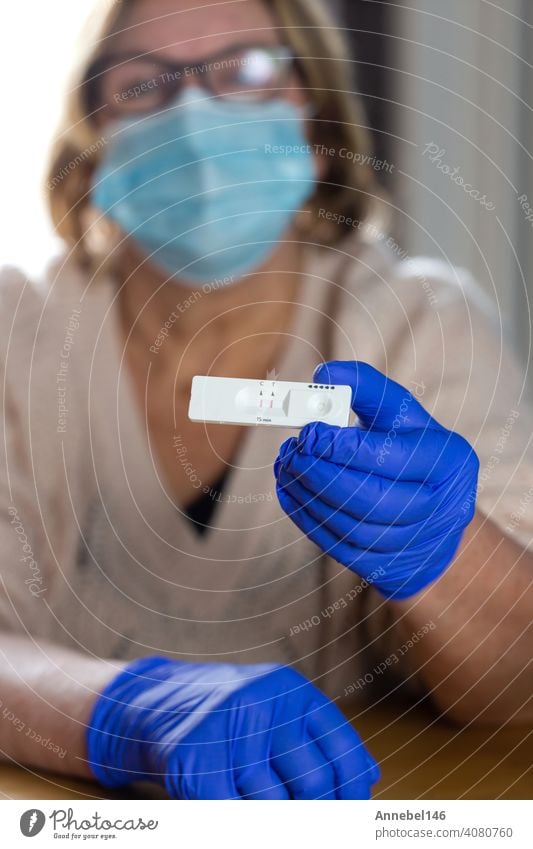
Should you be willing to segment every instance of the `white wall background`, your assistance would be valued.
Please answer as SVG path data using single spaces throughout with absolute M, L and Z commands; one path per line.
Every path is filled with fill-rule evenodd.
M 397 157 L 401 169 L 396 191 L 402 210 L 401 232 L 409 252 L 435 254 L 471 270 L 499 308 L 512 342 L 526 361 L 530 355 L 531 318 L 528 305 L 533 292 L 531 285 L 533 225 L 526 221 L 518 199 L 526 193 L 533 209 L 533 160 L 531 140 L 533 82 L 531 72 L 533 34 L 531 0 L 447 0 L 412 0 L 406 3 L 400 1 L 393 5 L 398 59 L 402 72 L 398 74 L 396 96 L 402 105 L 400 135 L 405 141 L 398 144 Z M 441 162 L 453 169 L 459 165 L 462 177 L 497 206 L 492 213 L 483 208 L 422 153 L 431 141 L 445 151 Z
M 2 80 L 3 126 L 0 136 L 0 161 L 3 165 L 0 198 L 0 263 L 14 262 L 31 271 L 37 270 L 54 248 L 54 240 L 46 218 L 40 185 L 47 153 L 47 145 L 58 120 L 65 75 L 73 51 L 74 39 L 92 5 L 92 0 L 47 0 L 43 2 L 4 4 L 1 14 L 2 46 L 0 53 L 0 76 Z

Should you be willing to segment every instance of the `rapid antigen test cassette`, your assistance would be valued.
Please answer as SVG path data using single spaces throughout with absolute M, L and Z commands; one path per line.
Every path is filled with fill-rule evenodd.
M 188 418 L 193 421 L 226 424 L 261 425 L 301 428 L 314 420 L 342 427 L 348 426 L 350 413 L 352 392 L 349 386 L 277 381 L 197 376 L 193 378 Z

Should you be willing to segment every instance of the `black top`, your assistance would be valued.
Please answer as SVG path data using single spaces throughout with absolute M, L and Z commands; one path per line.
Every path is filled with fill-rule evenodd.
M 212 519 L 218 503 L 222 500 L 222 489 L 228 473 L 227 468 L 214 485 L 210 487 L 208 492 L 203 492 L 188 505 L 184 510 L 184 514 L 190 519 L 196 532 L 201 536 L 205 535 L 209 528 L 210 519 Z

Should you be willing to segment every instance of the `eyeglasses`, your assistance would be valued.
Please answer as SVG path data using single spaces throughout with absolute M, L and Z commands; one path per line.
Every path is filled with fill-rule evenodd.
M 120 117 L 157 111 L 175 98 L 187 81 L 196 80 L 213 95 L 233 99 L 245 99 L 256 102 L 272 99 L 285 87 L 295 63 L 295 57 L 289 49 L 283 46 L 262 44 L 240 46 L 189 65 L 172 63 L 153 54 L 142 56 L 127 54 L 111 54 L 97 59 L 90 68 L 86 77 L 85 92 L 87 106 L 91 115 L 103 113 L 107 116 Z

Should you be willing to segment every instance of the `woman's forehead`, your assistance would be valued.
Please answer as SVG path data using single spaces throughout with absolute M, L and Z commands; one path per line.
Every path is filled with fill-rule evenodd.
M 278 41 L 272 15 L 262 0 L 181 0 L 136 0 L 122 18 L 120 30 L 106 44 L 107 50 L 122 50 L 159 51 L 178 61 L 184 61 L 224 49 L 235 43 L 242 43 L 247 41 L 272 43 Z

